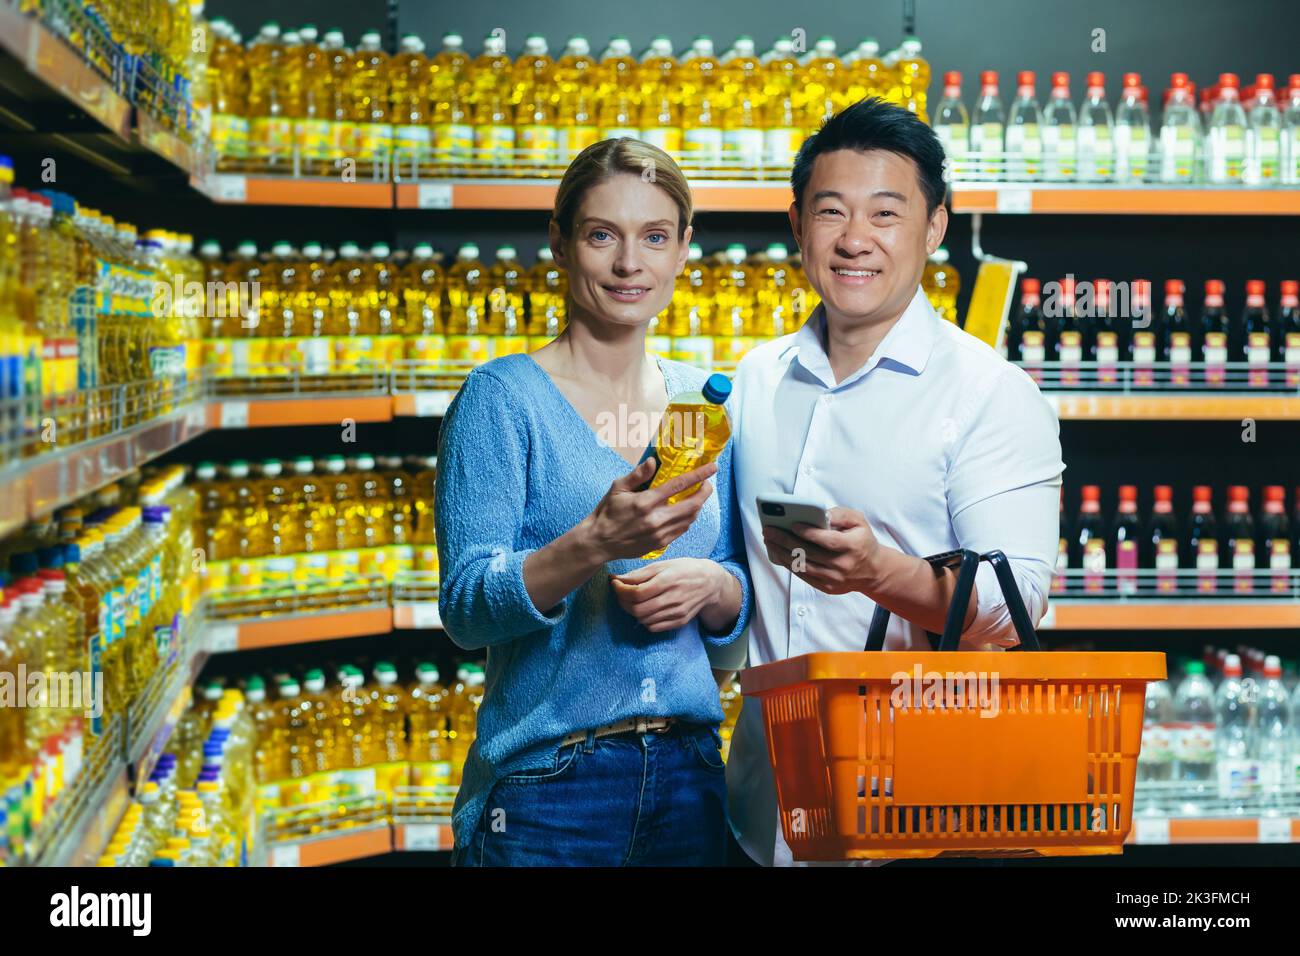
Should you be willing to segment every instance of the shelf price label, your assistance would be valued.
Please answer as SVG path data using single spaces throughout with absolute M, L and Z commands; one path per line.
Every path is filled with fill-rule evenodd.
M 248 428 L 249 403 L 245 401 L 228 401 L 221 404 L 220 424 L 222 428 Z
M 409 605 L 410 613 L 411 627 L 415 629 L 438 629 L 442 626 L 437 604 L 431 603 L 413 603 Z
M 247 180 L 245 176 L 225 174 L 215 174 L 208 179 L 209 193 L 216 202 L 239 203 L 247 202 Z
M 1258 822 L 1259 834 L 1259 843 L 1292 843 L 1292 819 L 1288 817 L 1261 817 Z
M 207 650 L 212 654 L 231 652 L 238 649 L 238 626 L 231 624 L 217 624 L 208 626 L 206 642 Z
M 417 186 L 417 208 L 424 209 L 452 209 L 452 185 L 447 183 L 422 183 Z
M 1161 845 L 1170 843 L 1170 836 L 1169 817 L 1145 817 L 1139 816 L 1135 818 L 1134 826 L 1135 842 L 1139 844 Z
M 422 823 L 409 823 L 404 825 L 403 840 L 403 849 L 407 851 L 439 851 L 445 848 L 441 836 L 442 827 L 438 824 Z
M 416 417 L 440 417 L 445 415 L 453 394 L 447 391 L 438 392 L 417 392 L 414 397 L 415 413 Z
M 299 845 L 294 844 L 272 846 L 270 857 L 270 867 L 298 867 L 300 863 Z
M 1026 214 L 1032 212 L 1032 191 L 1024 188 L 998 188 L 997 193 L 997 211 L 1001 213 Z

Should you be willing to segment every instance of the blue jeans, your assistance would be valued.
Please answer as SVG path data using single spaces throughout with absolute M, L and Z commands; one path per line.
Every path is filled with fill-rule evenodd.
M 725 779 L 717 729 L 706 725 L 674 725 L 667 733 L 623 734 L 557 748 L 552 766 L 504 777 L 492 788 L 485 810 L 468 845 L 456 847 L 452 865 L 483 866 L 722 866 L 726 860 Z

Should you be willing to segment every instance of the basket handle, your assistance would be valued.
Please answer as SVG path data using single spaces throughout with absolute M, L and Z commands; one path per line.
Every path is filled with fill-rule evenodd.
M 1020 641 L 1018 649 L 1036 651 L 1041 648 L 1011 570 L 1010 563 L 1003 552 L 996 550 L 979 555 L 967 548 L 933 555 L 925 558 L 934 568 L 959 568 L 954 594 L 946 615 L 944 631 L 939 646 L 939 651 L 956 651 L 959 644 L 966 611 L 970 601 L 979 562 L 987 560 L 993 568 L 1007 604 L 1010 615 Z M 865 651 L 882 651 L 890 614 L 887 609 L 877 603 L 870 626 Z

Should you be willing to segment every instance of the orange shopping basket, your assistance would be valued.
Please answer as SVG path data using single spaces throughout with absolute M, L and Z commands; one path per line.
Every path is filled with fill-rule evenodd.
M 965 549 L 927 558 L 935 567 L 961 566 L 938 651 L 881 652 L 890 612 L 877 606 L 864 653 L 812 653 L 742 671 L 742 693 L 760 699 L 785 840 L 797 860 L 979 856 L 1119 854 L 1131 827 L 1136 765 L 1141 743 L 1146 683 L 1166 677 L 1164 654 L 1146 652 L 1042 652 L 1007 561 L 1000 550 L 981 555 Z M 956 651 L 978 564 L 985 559 L 992 564 L 1020 639 L 1020 650 L 988 652 Z

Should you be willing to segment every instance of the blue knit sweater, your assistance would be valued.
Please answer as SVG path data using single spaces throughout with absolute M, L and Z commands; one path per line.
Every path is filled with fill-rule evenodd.
M 669 546 L 663 558 L 713 558 L 737 578 L 742 588 L 741 614 L 730 634 L 707 635 L 695 621 L 674 632 L 652 634 L 619 607 L 608 579 L 645 564 L 640 558 L 610 562 L 554 609 L 536 609 L 525 588 L 521 569 L 527 555 L 572 529 L 594 509 L 612 482 L 632 468 L 618 452 L 604 444 L 532 357 L 511 354 L 472 371 L 448 410 L 440 435 L 435 515 L 441 572 L 439 607 L 443 625 L 455 644 L 467 650 L 487 649 L 485 694 L 452 819 L 456 842 L 464 846 L 474 831 L 495 781 L 508 774 L 546 766 L 563 735 L 637 716 L 673 716 L 687 721 L 717 724 L 723 717 L 705 646 L 730 644 L 745 630 L 752 602 L 728 445 L 721 456 L 712 494 L 689 529 Z M 660 361 L 669 394 L 700 390 L 706 373 L 680 363 Z

